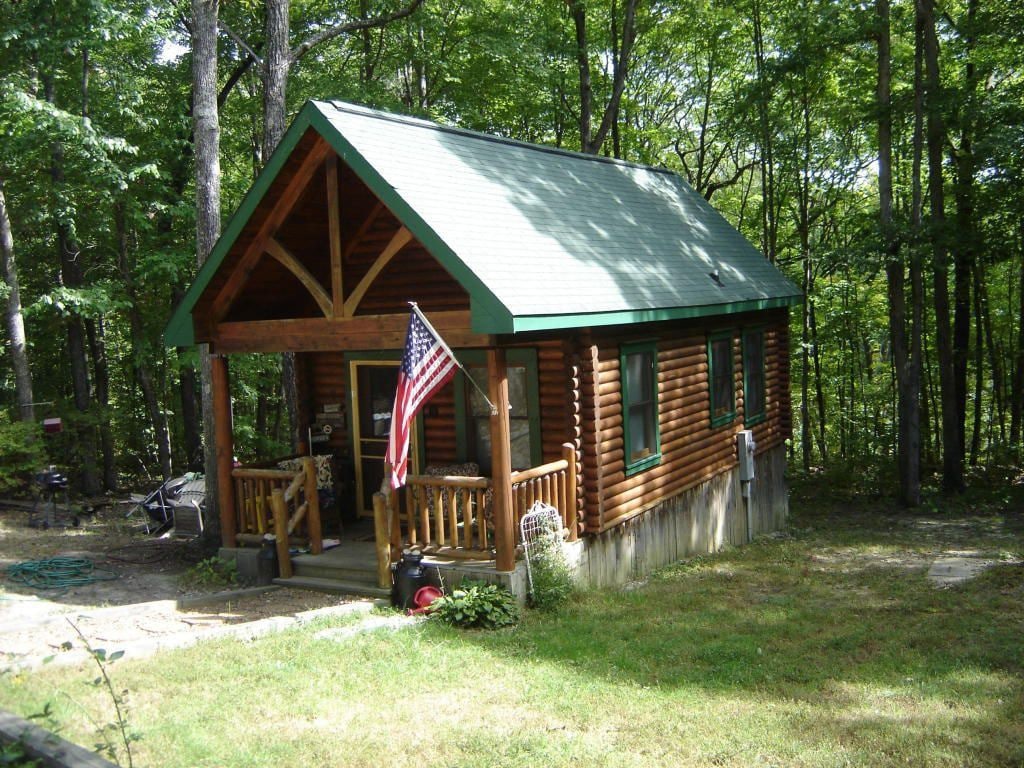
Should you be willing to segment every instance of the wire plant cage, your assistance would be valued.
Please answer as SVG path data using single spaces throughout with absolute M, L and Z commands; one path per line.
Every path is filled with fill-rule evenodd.
M 546 556 L 562 544 L 562 522 L 560 514 L 555 507 L 537 500 L 520 520 L 520 531 L 527 568 L 528 584 L 531 594 L 534 590 L 533 577 L 533 563 L 542 557 Z

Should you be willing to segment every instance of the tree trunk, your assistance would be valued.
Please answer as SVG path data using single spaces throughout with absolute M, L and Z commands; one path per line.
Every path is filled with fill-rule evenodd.
M 109 387 L 109 367 L 106 354 L 105 325 L 102 317 L 85 319 L 85 327 L 90 353 L 93 363 L 93 379 L 95 383 L 95 398 L 99 408 L 99 428 L 102 463 L 102 480 L 104 490 L 114 492 L 119 487 L 116 466 L 114 440 L 110 418 Z
M 199 265 L 204 264 L 220 233 L 220 183 L 217 54 L 218 0 L 192 0 L 192 25 L 193 127 L 196 167 L 196 252 Z M 206 484 L 207 490 L 204 535 L 208 543 L 220 542 L 220 507 L 217 491 L 218 483 L 212 398 L 212 370 L 207 345 L 200 345 L 203 414 L 203 428 Z
M 977 466 L 981 443 L 982 417 L 983 384 L 985 371 L 984 360 L 985 347 L 982 328 L 981 305 L 978 294 L 979 289 L 977 281 L 974 282 L 975 296 L 974 306 L 975 312 L 975 380 L 972 433 L 968 462 L 972 466 Z
M 638 0 L 627 0 L 623 13 L 621 44 L 612 46 L 612 66 L 613 74 L 612 89 L 608 102 L 603 111 L 601 120 L 596 132 L 592 129 L 593 113 L 593 93 L 591 81 L 585 0 L 566 0 L 574 24 L 576 48 L 576 61 L 579 75 L 580 107 L 579 131 L 581 152 L 598 155 L 619 113 L 619 107 L 624 91 L 636 35 L 635 13 Z
M 919 393 L 914 385 L 920 383 L 911 368 L 917 363 L 908 350 L 905 273 L 893 220 L 890 12 L 889 0 L 877 0 L 877 12 L 879 17 L 877 99 L 878 116 L 880 221 L 886 264 L 889 306 L 889 323 L 897 405 L 897 463 L 900 501 L 912 508 L 920 504 Z
M 918 17 L 915 22 L 914 93 L 914 114 L 912 144 L 912 157 L 911 246 L 909 250 L 909 271 L 911 298 L 910 349 L 907 386 L 914 399 L 910 407 L 916 407 L 918 411 L 916 432 L 912 426 L 908 428 L 909 452 L 918 465 L 918 480 L 924 447 L 929 445 L 928 392 L 923 393 L 922 372 L 926 363 L 924 356 L 924 325 L 925 295 L 920 242 L 923 218 L 923 193 L 921 179 L 924 137 L 923 40 L 923 25 Z M 918 481 L 916 499 L 920 500 L 920 485 Z
M 917 0 L 918 13 L 922 16 L 924 34 L 925 92 L 928 166 L 929 228 L 933 257 L 933 300 L 936 328 L 936 348 L 939 371 L 942 413 L 943 488 L 948 494 L 964 490 L 963 455 L 961 450 L 962 432 L 955 371 L 954 349 L 951 325 L 949 291 L 949 257 L 946 240 L 942 166 L 945 131 L 942 113 L 941 92 L 934 0 Z
M 1010 442 L 1019 452 L 1021 438 L 1024 431 L 1024 378 L 1024 216 L 1018 222 L 1019 227 L 1018 238 L 1019 259 L 1018 286 L 1017 340 L 1014 364 L 1014 372 L 1011 390 L 1011 419 Z
M 100 493 L 101 485 L 97 470 L 95 430 L 90 423 L 91 397 L 84 325 L 82 317 L 72 309 L 65 322 L 75 408 L 82 417 L 76 428 L 75 442 L 80 463 L 79 478 L 81 489 L 87 495 L 94 496 Z M 57 207 L 54 213 L 54 224 L 60 269 L 59 285 L 76 290 L 83 285 L 83 272 L 80 261 L 81 253 L 71 234 L 68 208 L 64 200 L 64 147 L 58 142 L 52 147 L 50 173 Z M 43 79 L 45 101 L 55 105 L 55 91 L 54 78 L 47 74 Z
M 974 50 L 974 28 L 979 0 L 969 0 L 965 28 L 965 86 L 966 98 L 961 106 L 960 125 L 960 145 L 953 153 L 956 169 L 954 194 L 956 205 L 956 236 L 953 240 L 954 284 L 953 351 L 954 376 L 956 391 L 957 419 L 960 432 L 960 455 L 965 455 L 966 431 L 967 373 L 971 330 L 971 308 L 970 304 L 973 263 L 977 258 L 974 207 L 974 167 L 973 142 L 976 78 L 973 56 Z
M 118 255 L 118 266 L 128 299 L 128 315 L 132 355 L 132 369 L 135 380 L 140 390 L 153 433 L 162 479 L 166 481 L 172 474 L 171 449 L 166 415 L 159 402 L 146 343 L 143 319 L 135 278 L 135 264 L 128 236 L 124 203 L 118 203 L 115 208 L 114 222 L 116 231 Z
M 778 222 L 775 197 L 776 193 L 774 181 L 773 139 L 770 121 L 770 106 L 772 87 L 765 72 L 765 54 L 761 15 L 760 0 L 753 0 L 752 11 L 756 77 L 758 84 L 757 110 L 760 127 L 761 181 L 764 197 L 762 212 L 762 248 L 769 261 L 774 264 L 777 259 Z
M 800 406 L 801 426 L 801 444 L 802 462 L 805 472 L 810 471 L 812 447 L 811 429 L 809 413 L 809 379 L 810 375 L 809 354 L 810 339 L 809 334 L 809 305 L 812 300 L 810 293 L 811 277 L 809 260 L 805 259 L 804 264 L 802 289 L 806 298 L 803 304 L 801 338 L 801 402 Z
M 265 0 L 265 52 L 263 72 L 263 115 L 264 119 L 263 162 L 266 163 L 284 135 L 286 124 L 286 100 L 288 73 L 290 64 L 289 27 L 289 12 L 290 0 Z
M 35 422 L 31 372 L 15 255 L 13 235 L 4 192 L 4 182 L 0 178 L 0 269 L 7 292 L 6 325 L 10 342 L 10 352 L 15 381 L 15 390 L 19 421 Z
M 586 21 L 586 3 L 582 0 L 566 0 L 574 25 L 576 44 L 575 50 L 579 81 L 579 91 L 580 103 L 579 124 L 580 152 L 590 152 L 592 127 L 592 94 Z
M 264 133 L 263 158 L 266 163 L 284 135 L 288 77 L 290 62 L 289 27 L 289 0 L 266 0 L 265 34 L 266 54 L 263 75 L 264 97 Z M 282 355 L 281 368 L 282 386 L 288 418 L 289 436 L 293 449 L 297 449 L 301 440 L 298 418 L 298 400 L 294 353 L 286 352 Z
M 1006 389 L 1004 361 L 997 343 L 992 323 L 985 268 L 979 259 L 973 263 L 975 292 L 976 313 L 984 335 L 984 345 L 987 349 L 992 382 L 993 405 L 995 412 L 994 416 L 998 429 L 998 440 L 1001 445 L 1005 444 Z M 980 373 L 982 367 L 980 361 L 978 365 Z

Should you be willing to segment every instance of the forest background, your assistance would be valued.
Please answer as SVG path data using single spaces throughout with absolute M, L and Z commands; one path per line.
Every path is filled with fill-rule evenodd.
M 0 484 L 51 461 L 71 471 L 78 491 L 93 494 L 195 468 L 201 463 L 203 371 L 198 350 L 165 348 L 163 327 L 219 231 L 275 147 L 288 120 L 307 98 L 338 98 L 517 139 L 675 169 L 804 290 L 807 302 L 792 313 L 794 434 L 790 449 L 794 471 L 838 470 L 911 505 L 920 503 L 922 486 L 960 491 L 976 466 L 1020 466 L 1024 390 L 1024 4 L 1010 0 L 672 0 L 271 0 L 142 2 L 134 0 L 0 0 L 0 245 L 5 313 L 0 372 Z M 232 362 L 236 451 L 242 461 L 287 453 L 289 358 L 250 354 Z M 44 417 L 62 417 L 65 432 L 33 440 Z

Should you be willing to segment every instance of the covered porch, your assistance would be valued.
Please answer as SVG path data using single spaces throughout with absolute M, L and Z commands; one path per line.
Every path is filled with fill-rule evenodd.
M 373 582 L 379 590 L 391 586 L 391 566 L 406 548 L 419 548 L 435 565 L 482 572 L 513 572 L 519 552 L 519 522 L 536 501 L 558 509 L 568 539 L 575 540 L 579 531 L 576 445 L 564 443 L 561 458 L 514 471 L 506 358 L 503 348 L 486 349 L 488 390 L 497 412 L 490 417 L 490 475 L 438 474 L 410 473 L 404 486 L 396 491 L 378 480 L 384 477 L 383 459 L 372 454 L 373 445 L 358 446 L 340 458 L 354 467 L 354 492 L 337 503 L 356 506 L 345 515 L 325 515 L 318 490 L 318 458 L 309 454 L 313 444 L 298 444 L 301 455 L 279 465 L 234 466 L 228 356 L 213 353 L 215 419 L 217 424 L 218 504 L 222 546 L 225 550 L 258 547 L 273 539 L 281 580 L 303 586 L 350 591 L 343 588 Z M 359 393 L 351 391 L 348 401 L 352 410 L 350 420 L 359 421 Z M 372 514 L 364 514 L 358 499 L 363 492 L 372 499 Z M 420 432 L 417 454 L 427 453 L 429 437 Z M 391 413 L 377 413 L 378 421 L 387 421 Z M 375 440 L 360 436 L 356 427 L 353 440 Z M 325 517 L 333 521 L 325 534 Z M 325 550 L 325 537 L 333 546 Z

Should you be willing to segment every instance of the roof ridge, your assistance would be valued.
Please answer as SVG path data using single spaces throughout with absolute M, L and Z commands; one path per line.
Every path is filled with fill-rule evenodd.
M 336 110 L 387 121 L 410 125 L 415 127 L 460 135 L 470 138 L 518 147 L 534 151 L 565 156 L 571 159 L 583 160 L 648 171 L 674 177 L 679 177 L 676 172 L 666 167 L 660 167 L 598 155 L 592 155 L 576 151 L 499 136 L 456 126 L 446 125 L 422 118 L 385 111 L 335 99 L 312 99 L 314 103 L 328 104 Z

